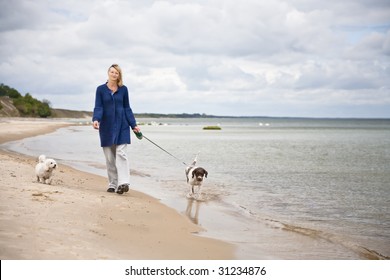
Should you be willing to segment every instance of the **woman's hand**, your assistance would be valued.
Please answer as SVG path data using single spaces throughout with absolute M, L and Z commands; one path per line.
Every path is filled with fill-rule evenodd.
M 141 140 L 143 137 L 141 130 L 138 126 L 135 126 L 133 129 L 133 131 L 138 139 Z
M 93 128 L 95 129 L 99 129 L 99 125 L 100 125 L 98 121 L 94 121 L 93 124 Z
M 141 129 L 137 126 L 136 125 L 133 129 L 134 132 L 137 133 L 141 131 Z

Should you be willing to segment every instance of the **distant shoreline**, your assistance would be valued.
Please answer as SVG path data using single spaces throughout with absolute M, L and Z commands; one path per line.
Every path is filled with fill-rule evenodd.
M 249 119 L 252 118 L 275 119 L 294 119 L 298 120 L 303 119 L 308 120 L 306 119 L 321 120 L 339 120 L 337 119 L 344 120 L 390 120 L 390 118 L 373 118 L 351 117 L 300 117 L 278 116 L 231 116 L 211 115 L 194 113 L 194 114 L 183 113 L 179 114 L 170 114 L 148 113 L 134 113 L 135 117 L 142 118 L 234 118 L 232 119 L 245 118 Z
M 224 118 L 237 119 L 241 118 L 252 119 L 258 118 L 267 119 L 279 119 L 302 120 L 364 120 L 390 120 L 390 118 L 381 118 L 375 117 L 371 118 L 367 117 L 366 118 L 360 117 L 302 117 L 280 116 L 230 116 L 214 115 L 195 113 L 171 113 L 167 114 L 159 113 L 134 113 L 136 118 L 181 118 L 194 119 L 217 118 Z M 94 112 L 90 111 L 81 111 L 64 109 L 60 109 L 52 108 L 53 115 L 46 119 L 57 119 L 64 118 L 79 119 L 83 119 L 92 118 Z M 20 119 L 30 118 L 37 119 L 44 119 L 46 118 L 33 117 L 29 117 L 15 116 L 15 118 Z M 0 116 L 0 118 L 8 118 L 5 116 Z

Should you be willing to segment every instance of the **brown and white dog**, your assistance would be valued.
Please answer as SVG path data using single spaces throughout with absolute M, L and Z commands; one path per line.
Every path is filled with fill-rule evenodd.
M 201 189 L 205 177 L 206 179 L 208 175 L 208 173 L 204 168 L 196 166 L 197 159 L 197 155 L 193 162 L 190 166 L 186 167 L 185 171 L 187 179 L 187 183 L 189 184 L 190 188 L 188 195 L 187 193 L 187 198 L 201 199 L 202 190 Z

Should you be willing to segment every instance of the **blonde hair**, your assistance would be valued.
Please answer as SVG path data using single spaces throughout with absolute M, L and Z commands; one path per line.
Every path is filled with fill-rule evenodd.
M 123 86 L 122 73 L 122 71 L 118 64 L 112 64 L 108 69 L 108 73 L 112 67 L 113 68 L 119 72 L 119 76 L 117 81 L 117 85 L 120 87 Z

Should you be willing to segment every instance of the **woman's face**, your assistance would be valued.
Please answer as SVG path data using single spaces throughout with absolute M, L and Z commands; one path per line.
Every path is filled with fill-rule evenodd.
M 119 77 L 119 73 L 114 67 L 110 67 L 109 71 L 108 72 L 108 78 L 110 81 L 114 81 L 117 82 Z

